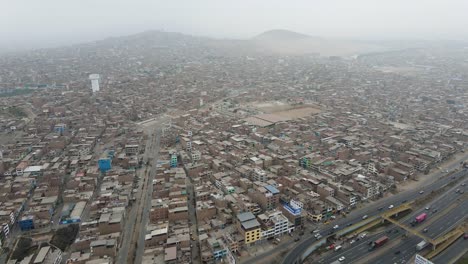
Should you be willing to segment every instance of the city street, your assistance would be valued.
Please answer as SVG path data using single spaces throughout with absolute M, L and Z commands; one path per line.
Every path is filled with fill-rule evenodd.
M 118 258 L 117 263 L 123 264 L 128 263 L 138 263 L 137 260 L 141 261 L 144 250 L 144 237 L 146 233 L 146 226 L 149 216 L 149 207 L 151 203 L 152 187 L 152 183 L 156 170 L 157 161 L 159 153 L 159 145 L 160 135 L 159 130 L 150 134 L 148 138 L 143 159 L 145 161 L 149 161 L 151 165 L 145 165 L 142 169 L 138 170 L 139 179 L 137 191 L 133 194 L 136 195 L 136 199 L 131 208 L 126 219 L 122 242 L 121 246 L 118 252 Z
M 194 190 L 194 186 L 192 182 L 190 177 L 187 177 L 186 180 L 188 199 L 189 223 L 190 232 L 191 238 L 191 247 L 192 260 L 194 264 L 201 263 L 201 259 L 200 252 L 201 252 L 198 238 L 199 236 L 197 227 L 198 223 L 196 215 L 196 205 L 195 203 L 196 199 Z

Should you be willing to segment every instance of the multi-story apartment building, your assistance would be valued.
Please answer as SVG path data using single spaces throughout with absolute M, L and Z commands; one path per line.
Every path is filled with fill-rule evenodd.
M 239 232 L 243 236 L 244 240 L 244 243 L 247 245 L 255 242 L 261 239 L 261 229 L 260 224 L 257 220 L 255 216 L 250 212 L 244 212 L 246 213 L 241 213 L 237 215 L 237 228 Z
M 254 192 L 253 196 L 255 200 L 261 207 L 264 211 L 267 211 L 272 210 L 277 208 L 279 203 L 279 195 L 280 193 L 278 189 L 271 185 L 265 185 L 267 186 L 262 186 L 256 189 L 255 194 Z
M 279 211 L 269 212 L 264 214 L 258 215 L 263 228 L 261 235 L 262 239 L 267 239 L 271 237 L 275 237 L 290 233 L 294 230 L 294 227 L 290 221 Z

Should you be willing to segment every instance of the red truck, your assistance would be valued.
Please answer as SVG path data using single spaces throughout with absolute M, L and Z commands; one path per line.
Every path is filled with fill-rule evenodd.
M 427 217 L 427 214 L 425 213 L 421 213 L 423 214 L 418 215 L 412 223 L 413 226 L 418 223 L 420 223 L 424 221 Z
M 368 250 L 372 250 L 381 246 L 386 243 L 389 239 L 387 236 L 383 236 L 376 240 L 372 243 L 372 247 Z

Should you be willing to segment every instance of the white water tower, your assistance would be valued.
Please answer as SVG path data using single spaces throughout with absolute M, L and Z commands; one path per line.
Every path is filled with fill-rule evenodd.
M 88 76 L 91 81 L 91 88 L 93 93 L 98 92 L 100 90 L 99 85 L 99 81 L 100 77 L 99 74 L 92 74 Z

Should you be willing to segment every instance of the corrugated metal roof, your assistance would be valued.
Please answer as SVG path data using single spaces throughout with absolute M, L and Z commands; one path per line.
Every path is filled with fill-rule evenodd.
M 268 185 L 264 187 L 266 188 L 266 189 L 273 194 L 278 194 L 279 192 L 279 190 L 273 186 L 272 185 Z

